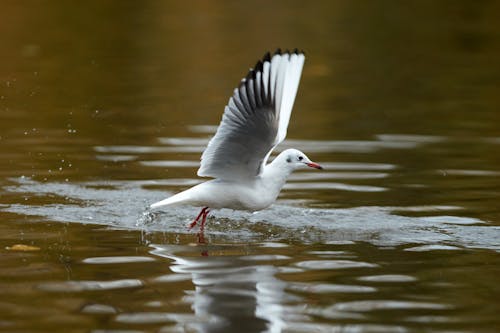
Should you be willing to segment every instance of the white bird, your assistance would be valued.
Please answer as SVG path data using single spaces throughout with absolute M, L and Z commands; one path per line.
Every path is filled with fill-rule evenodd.
M 216 178 L 197 185 L 151 205 L 151 209 L 169 205 L 185 204 L 204 207 L 190 226 L 192 229 L 202 217 L 200 229 L 202 231 L 210 209 L 226 208 L 240 210 L 257 211 L 269 207 L 277 198 L 288 177 L 294 170 L 304 167 L 323 169 L 320 165 L 311 161 L 304 153 L 295 149 L 288 149 L 280 153 L 270 164 L 266 163 L 273 149 L 285 139 L 289 121 L 300 79 L 305 58 L 304 53 L 297 50 L 282 53 L 279 49 L 271 56 L 268 52 L 256 65 L 241 82 L 226 106 L 218 129 L 201 156 L 201 163 L 197 176 Z

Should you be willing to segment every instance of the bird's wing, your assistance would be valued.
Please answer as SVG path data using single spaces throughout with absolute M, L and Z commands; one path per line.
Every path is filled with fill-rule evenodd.
M 251 178 L 258 176 L 261 172 L 273 148 L 285 139 L 288 125 L 300 79 L 303 65 L 305 58 L 304 53 L 297 50 L 282 53 L 279 49 L 274 55 L 266 54 L 247 75 L 235 90 L 226 107 L 220 124 L 215 135 L 210 141 L 202 155 L 198 176 L 211 177 L 228 180 Z

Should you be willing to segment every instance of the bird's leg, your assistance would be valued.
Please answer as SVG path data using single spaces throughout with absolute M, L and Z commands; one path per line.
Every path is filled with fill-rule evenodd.
M 202 219 L 199 231 L 197 235 L 199 245 L 200 244 L 204 244 L 206 243 L 204 235 L 204 228 L 206 220 L 207 217 L 210 211 L 211 210 L 207 207 L 206 206 L 203 210 Z
M 190 223 L 188 230 L 191 230 L 197 223 L 202 215 L 205 216 L 205 212 L 208 208 L 209 207 L 204 207 L 200 212 L 193 222 Z M 203 225 L 204 223 L 204 219 L 202 223 Z
M 204 233 L 203 231 L 199 231 L 197 234 L 197 243 L 200 244 L 206 244 L 206 239 L 205 241 Z
M 203 232 L 204 231 L 204 227 L 205 225 L 206 219 L 210 211 L 211 210 L 207 207 L 205 207 L 205 210 L 202 217 L 202 221 L 200 227 L 200 232 Z

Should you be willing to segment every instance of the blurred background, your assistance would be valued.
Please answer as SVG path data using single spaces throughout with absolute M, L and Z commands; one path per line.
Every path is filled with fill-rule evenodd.
M 500 211 L 497 204 L 500 191 L 500 1 L 492 1 L 134 1 L 5 1 L 0 4 L 0 250 L 0 293 L 4 295 L 0 303 L 0 331 L 105 332 L 235 331 L 346 332 L 493 332 L 498 325 Z M 149 204 L 201 181 L 195 175 L 201 153 L 221 118 L 224 107 L 239 81 L 264 53 L 278 48 L 305 50 L 306 61 L 285 144 L 304 150 L 310 158 L 326 166 L 324 172 L 295 174 L 274 207 L 257 215 L 222 211 L 208 222 L 208 244 L 196 244 L 196 235 L 185 230 L 185 224 L 197 214 L 192 207 L 152 214 L 145 209 Z M 34 246 L 19 252 L 11 250 L 15 244 Z
M 268 50 L 297 47 L 306 51 L 307 59 L 289 133 L 296 138 L 353 139 L 388 132 L 462 136 L 498 136 L 500 62 L 499 3 L 494 1 L 418 1 L 399 3 L 392 1 L 357 2 L 341 1 L 321 1 L 310 3 L 299 1 L 246 2 L 240 1 L 224 1 L 212 3 L 197 1 L 187 4 L 176 1 L 90 1 L 84 4 L 72 1 L 7 1 L 2 4 L 1 24 L 0 103 L 2 149 L 13 154 L 24 154 L 24 168 L 38 169 L 43 162 L 35 156 L 27 157 L 29 142 L 43 140 L 65 141 L 78 146 L 89 144 L 132 144 L 152 142 L 155 135 L 175 135 L 187 124 L 217 124 L 232 90 L 249 67 Z M 489 156 L 487 160 L 499 164 L 498 156 Z M 13 167 L 3 163 L 2 169 Z

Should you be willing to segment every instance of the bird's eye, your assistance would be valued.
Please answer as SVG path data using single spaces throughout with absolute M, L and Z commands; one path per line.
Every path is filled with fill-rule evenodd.
M 300 161 L 304 160 L 303 159 L 303 156 L 299 156 L 298 159 Z

